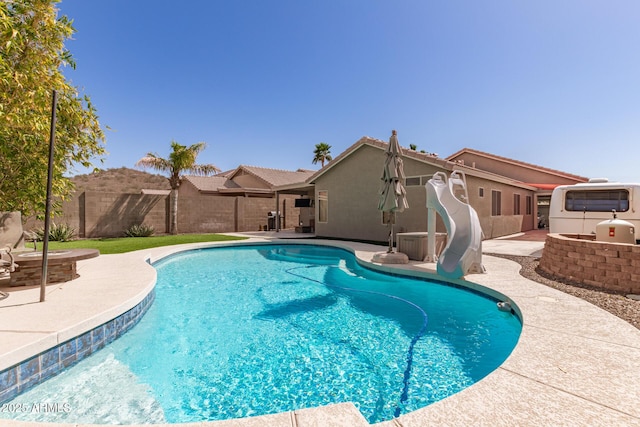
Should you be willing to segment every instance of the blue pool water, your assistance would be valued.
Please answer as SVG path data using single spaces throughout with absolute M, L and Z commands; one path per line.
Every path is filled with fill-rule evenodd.
M 464 289 L 435 282 L 385 274 L 359 266 L 350 252 L 334 248 L 304 245 L 265 245 L 197 250 L 175 255 L 154 264 L 158 271 L 155 303 L 138 325 L 122 337 L 81 363 L 14 399 L 13 404 L 50 402 L 64 405 L 65 410 L 42 413 L 13 413 L 14 418 L 48 421 L 99 423 L 188 422 L 226 419 L 275 413 L 342 402 L 353 402 L 371 423 L 390 419 L 433 403 L 472 385 L 498 367 L 514 349 L 522 327 L 516 316 L 498 310 L 494 299 Z

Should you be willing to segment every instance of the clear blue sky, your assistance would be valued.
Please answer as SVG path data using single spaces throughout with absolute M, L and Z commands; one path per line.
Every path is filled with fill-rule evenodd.
M 479 0 L 197 0 L 180 2 L 161 0 L 62 0 L 59 12 L 73 19 L 77 34 L 67 44 L 77 63 L 77 70 L 64 69 L 71 82 L 92 98 L 103 125 L 114 129 L 107 132 L 107 156 L 104 168 L 130 166 L 150 151 L 166 157 L 172 138 L 186 146 L 203 140 L 209 145 L 197 160 L 228 170 L 243 164 L 292 170 L 299 168 L 318 169 L 311 161 L 315 144 L 323 141 L 331 145 L 334 158 L 364 135 L 386 140 L 396 128 L 401 146 L 412 144 L 443 157 L 467 147 L 584 176 L 640 182 L 640 0 L 539 0 L 533 1 Z

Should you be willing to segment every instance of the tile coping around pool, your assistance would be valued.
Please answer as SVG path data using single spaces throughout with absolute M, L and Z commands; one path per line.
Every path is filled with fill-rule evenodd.
M 520 341 L 504 364 L 481 381 L 453 396 L 393 420 L 375 424 L 380 427 L 438 425 L 520 425 L 640 425 L 640 338 L 640 331 L 629 324 L 584 301 L 523 278 L 518 274 L 519 264 L 500 258 L 485 256 L 483 260 L 488 274 L 468 275 L 472 287 L 487 290 L 494 297 L 505 295 L 519 307 L 523 325 Z M 156 271 L 148 264 L 180 250 L 222 245 L 288 241 L 281 239 L 252 238 L 238 243 L 198 244 L 159 248 L 120 255 L 108 255 L 80 262 L 78 268 L 79 278 L 70 282 L 47 286 L 47 302 L 36 304 L 39 289 L 11 290 L 10 298 L 0 303 L 0 402 L 15 380 L 29 386 L 36 376 L 48 375 L 57 366 L 62 367 L 74 357 L 81 358 L 104 345 L 136 322 L 152 302 Z M 323 407 L 298 410 L 287 413 L 219 422 L 203 422 L 188 425 L 220 427 L 229 426 L 369 426 L 352 403 L 341 403 Z M 404 271 L 424 277 L 435 274 L 435 264 L 415 262 L 402 266 L 382 266 L 371 263 L 372 255 L 382 247 L 352 242 L 312 240 L 307 241 L 295 240 L 296 243 L 326 244 L 352 250 L 361 262 L 374 268 L 394 272 Z M 38 424 L 2 419 L 3 426 L 33 426 Z M 6 374 L 17 366 L 15 374 Z M 33 373 L 39 364 L 40 374 Z M 51 427 L 57 424 L 41 424 Z

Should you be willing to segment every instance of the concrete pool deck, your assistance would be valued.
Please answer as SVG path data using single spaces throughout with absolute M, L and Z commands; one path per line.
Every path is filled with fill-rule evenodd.
M 375 424 L 380 427 L 441 426 L 511 426 L 640 425 L 640 330 L 603 310 L 582 300 L 519 276 L 520 264 L 501 258 L 484 255 L 483 260 L 488 273 L 468 275 L 468 281 L 508 296 L 522 311 L 523 329 L 519 343 L 506 361 L 495 371 L 474 385 L 446 399 L 391 421 Z M 78 262 L 77 271 L 80 277 L 72 281 L 48 286 L 46 301 L 39 304 L 39 288 L 0 288 L 11 296 L 0 302 L 0 371 L 110 320 L 139 303 L 155 285 L 155 271 L 145 260 L 153 261 L 180 250 L 217 245 L 193 244 L 153 249 L 118 255 L 106 255 Z M 351 402 L 299 410 L 281 414 L 226 421 L 190 423 L 186 426 L 245 427 L 365 426 L 369 425 Z M 543 242 L 508 240 L 483 241 L 484 252 L 530 255 L 542 249 Z M 362 261 L 368 264 L 375 253 L 384 251 L 384 247 L 343 241 L 323 241 L 318 239 L 308 241 L 351 248 Z M 423 275 L 435 272 L 435 264 L 413 262 L 399 268 Z M 282 233 L 259 233 L 242 243 L 263 242 L 280 238 L 304 236 Z M 2 426 L 35 427 L 38 423 L 0 419 Z M 59 424 L 40 424 L 51 427 Z

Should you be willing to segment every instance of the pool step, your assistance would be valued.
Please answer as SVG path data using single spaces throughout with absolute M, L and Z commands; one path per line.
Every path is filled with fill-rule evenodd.
M 319 265 L 338 265 L 341 260 L 339 257 L 335 257 L 324 255 L 316 255 L 308 253 L 299 252 L 295 252 L 288 250 L 284 251 L 276 250 L 261 250 L 260 252 L 266 259 L 306 264 Z

